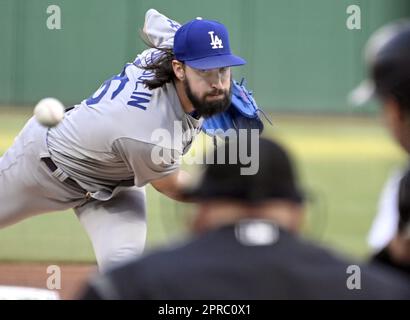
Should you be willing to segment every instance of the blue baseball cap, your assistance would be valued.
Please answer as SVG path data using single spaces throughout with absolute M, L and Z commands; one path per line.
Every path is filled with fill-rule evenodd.
M 180 27 L 177 31 L 174 38 L 174 52 L 176 59 L 184 63 L 193 68 L 206 70 L 210 69 L 242 65 L 247 64 L 245 60 L 232 54 L 230 49 L 228 32 L 225 26 L 219 22 L 198 18 L 188 22 Z

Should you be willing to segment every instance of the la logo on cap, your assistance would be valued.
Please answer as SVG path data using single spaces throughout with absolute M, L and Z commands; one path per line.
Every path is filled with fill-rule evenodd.
M 221 39 L 216 35 L 214 35 L 214 31 L 209 31 L 208 34 L 209 34 L 211 38 L 211 42 L 212 48 L 213 49 L 223 48 L 223 44 Z
M 194 19 L 182 25 L 176 32 L 174 38 L 174 46 L 173 48 L 176 60 L 180 61 L 192 68 L 206 70 L 242 65 L 247 62 L 239 57 L 232 54 L 230 48 L 228 31 L 224 25 L 216 21 L 202 19 Z

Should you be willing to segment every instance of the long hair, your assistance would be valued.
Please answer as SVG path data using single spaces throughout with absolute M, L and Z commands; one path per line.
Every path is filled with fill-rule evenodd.
M 175 77 L 175 75 L 172 66 L 172 62 L 175 58 L 174 51 L 170 48 L 159 48 L 152 44 L 146 35 L 141 29 L 139 32 L 140 36 L 144 43 L 151 48 L 158 50 L 162 52 L 162 54 L 155 58 L 150 63 L 139 67 L 143 69 L 151 71 L 154 73 L 154 77 L 151 79 L 145 79 L 141 82 L 149 89 L 152 90 L 161 87 L 167 83 L 171 82 Z

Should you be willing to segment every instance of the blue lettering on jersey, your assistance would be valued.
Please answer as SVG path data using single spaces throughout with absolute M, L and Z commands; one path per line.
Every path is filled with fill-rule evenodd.
M 113 92 L 111 96 L 111 100 L 115 98 L 124 88 L 126 84 L 129 80 L 125 72 L 125 70 L 130 64 L 126 64 L 123 70 L 120 74 L 113 77 L 105 81 L 101 86 L 94 94 L 94 95 L 87 99 L 86 102 L 87 106 L 93 105 L 99 103 L 106 93 L 111 85 L 112 81 L 119 80 L 120 82 L 118 88 Z M 95 96 L 98 92 L 100 93 L 96 96 Z
M 143 104 L 149 104 L 151 99 L 152 95 L 148 90 L 144 89 L 144 85 L 143 80 L 150 79 L 153 77 L 154 73 L 149 70 L 144 70 L 137 80 L 135 84 L 135 88 L 130 97 L 130 99 L 126 104 L 133 107 L 137 107 L 143 110 L 146 110 L 147 106 Z M 86 100 L 86 104 L 89 106 L 99 103 L 106 94 L 111 85 L 112 81 L 120 81 L 118 86 L 112 93 L 110 99 L 112 100 L 122 91 L 129 80 L 124 70 L 131 64 L 127 64 L 124 68 L 121 74 L 115 76 L 105 81 L 97 91 L 91 97 Z
M 136 79 L 141 80 L 138 82 L 142 82 L 142 80 L 151 79 L 153 78 L 154 74 L 151 70 L 144 70 L 141 76 L 140 76 Z
M 150 101 L 152 94 L 148 92 L 144 92 L 143 89 L 144 86 L 143 81 L 145 79 L 149 79 L 153 77 L 153 72 L 149 70 L 144 70 L 141 76 L 138 77 L 138 81 L 136 83 L 135 88 L 130 98 L 132 99 L 127 102 L 127 105 L 134 106 L 132 107 L 137 107 L 145 111 L 147 107 L 141 104 L 148 104 Z
M 112 79 L 108 79 L 103 83 L 99 89 L 95 92 L 93 96 L 92 96 L 86 100 L 86 103 L 88 106 L 93 105 L 99 103 L 108 90 L 109 87 Z M 94 96 L 99 92 L 100 92 L 95 98 Z
M 175 22 L 176 21 L 170 20 L 172 19 L 167 19 L 168 23 L 169 21 L 170 26 L 172 29 L 177 30 L 180 28 L 180 24 Z
M 149 103 L 151 96 L 153 95 L 145 92 L 140 92 L 134 91 L 130 98 L 133 100 L 128 101 L 127 104 L 128 105 L 135 107 L 137 107 L 143 110 L 146 110 L 147 107 L 141 104 Z M 145 99 L 144 97 L 145 95 Z
M 113 80 L 120 80 L 120 83 L 117 89 L 112 93 L 111 100 L 115 98 L 124 88 L 126 84 L 129 80 L 127 76 L 124 72 L 124 75 L 121 75 L 113 78 Z

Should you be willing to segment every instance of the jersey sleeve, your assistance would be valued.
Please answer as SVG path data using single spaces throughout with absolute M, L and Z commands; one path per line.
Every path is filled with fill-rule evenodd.
M 143 186 L 153 180 L 161 178 L 174 172 L 179 168 L 181 156 L 178 151 L 161 147 L 156 145 L 128 138 L 118 138 L 113 145 L 113 149 L 119 154 L 130 170 L 134 171 L 134 177 L 135 185 L 139 187 Z

